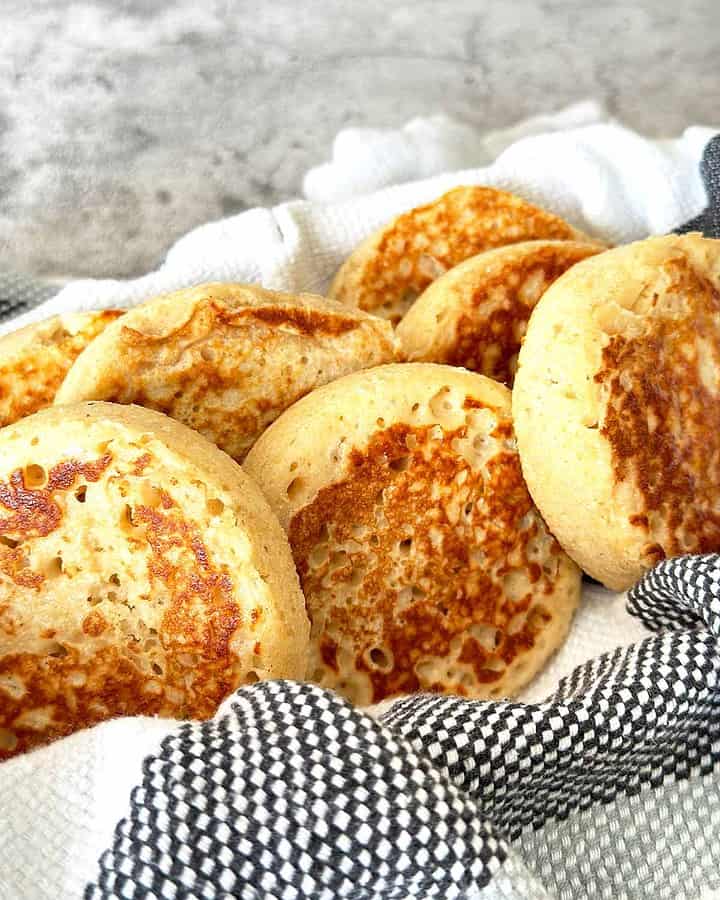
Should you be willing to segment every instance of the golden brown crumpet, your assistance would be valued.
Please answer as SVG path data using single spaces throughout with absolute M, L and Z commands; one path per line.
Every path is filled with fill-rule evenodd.
M 524 476 L 543 517 L 566 550 L 588 573 L 617 591 L 631 586 L 643 572 L 664 557 L 720 550 L 720 241 L 687 235 L 653 238 L 611 250 L 577 264 L 550 287 L 531 316 L 515 382 L 513 405 Z
M 517 355 L 533 308 L 549 285 L 575 263 L 601 251 L 599 245 L 570 241 L 534 241 L 520 243 L 482 253 L 458 265 L 432 283 L 413 304 L 396 330 L 408 360 L 446 363 L 461 366 L 512 386 L 517 364 Z
M 155 411 L 104 403 L 49 408 L 0 431 L 0 759 L 111 717 L 134 714 L 202 718 L 212 715 L 221 700 L 240 684 L 265 678 L 302 677 L 306 672 L 309 625 L 286 536 L 256 486 L 233 461 L 195 432 Z
M 311 620 L 311 679 L 339 691 L 358 704 L 368 704 L 392 695 L 423 690 L 457 693 L 471 697 L 511 696 L 529 681 L 564 639 L 579 596 L 580 573 L 547 531 L 524 486 L 512 430 L 509 390 L 485 377 L 452 367 L 417 363 L 384 366 L 347 376 L 312 393 L 285 412 L 262 436 L 249 455 L 244 466 L 259 483 L 288 533 Z
M 468 186 L 454 189 L 431 203 L 402 214 L 361 243 L 338 271 L 329 293 L 331 297 L 397 323 L 407 311 L 413 301 L 440 275 L 470 257 L 493 248 L 519 242 L 540 239 L 563 240 L 583 240 L 588 238 L 563 220 L 509 193 L 489 187 Z
M 94 399 L 142 405 L 163 412 L 200 432 L 239 461 L 264 429 L 288 406 L 316 387 L 354 370 L 395 360 L 395 339 L 389 324 L 369 315 L 314 295 L 291 295 L 268 291 L 254 285 L 208 284 L 153 299 L 127 313 L 123 319 L 105 331 L 99 344 L 93 344 L 79 357 L 59 391 L 56 402 L 68 403 Z
M 111 323 L 123 314 L 119 309 L 59 315 L 0 337 L 0 427 L 11 423 L 44 407 L 52 404 L 57 390 L 75 359 L 88 344 Z

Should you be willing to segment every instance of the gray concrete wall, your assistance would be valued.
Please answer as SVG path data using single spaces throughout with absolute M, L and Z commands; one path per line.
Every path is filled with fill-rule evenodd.
M 155 266 L 174 239 L 198 223 L 258 204 L 267 204 L 299 194 L 302 172 L 327 157 L 334 134 L 345 125 L 395 126 L 415 115 L 443 111 L 489 128 L 508 125 L 529 114 L 552 111 L 574 100 L 595 96 L 626 122 L 652 135 L 674 134 L 688 124 L 720 122 L 720 3 L 716 0 L 605 2 L 558 0 L 403 2 L 372 0 L 233 2 L 191 0 L 88 0 L 83 4 L 50 0 L 3 0 L 0 10 L 0 265 L 39 274 L 80 275 L 131 275 Z

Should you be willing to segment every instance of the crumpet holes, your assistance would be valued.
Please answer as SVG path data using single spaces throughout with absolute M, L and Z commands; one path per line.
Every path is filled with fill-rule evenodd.
M 143 505 L 155 509 L 161 507 L 163 504 L 163 493 L 161 489 L 147 482 L 143 482 L 141 486 L 141 494 Z
M 63 570 L 63 560 L 59 555 L 49 560 L 46 567 L 46 575 L 49 577 L 56 577 L 62 574 Z
M 37 489 L 45 487 L 47 483 L 47 473 L 44 467 L 38 464 L 29 464 L 24 468 L 23 475 L 24 486 L 28 489 Z
M 311 568 L 315 569 L 319 568 L 327 562 L 329 555 L 329 550 L 327 544 L 319 544 L 313 548 L 308 558 L 308 563 Z
M 211 498 L 207 500 L 207 509 L 211 516 L 217 516 L 221 515 L 225 507 L 223 502 L 218 498 Z
M 537 605 L 530 610 L 527 616 L 527 624 L 531 631 L 537 632 L 543 629 L 547 623 L 552 617 L 545 607 L 541 605 Z
M 499 644 L 501 637 L 501 633 L 494 626 L 479 624 L 474 624 L 469 629 L 470 633 L 486 652 L 493 652 Z
M 398 549 L 401 555 L 406 557 L 409 555 L 412 545 L 412 538 L 408 538 L 399 542 Z
M 520 569 L 514 569 L 507 573 L 503 578 L 503 590 L 506 596 L 512 601 L 517 602 L 521 600 L 530 591 L 530 587 L 527 576 L 524 570 Z
M 388 651 L 381 647 L 376 646 L 370 649 L 367 655 L 367 659 L 371 666 L 384 671 L 389 671 L 392 667 L 392 658 Z
M 286 495 L 290 501 L 294 501 L 300 498 L 306 489 L 306 480 L 303 478 L 298 476 L 289 483 L 286 490 Z
M 357 587 L 363 582 L 366 572 L 365 568 L 360 566 L 355 566 L 352 570 L 351 574 L 347 582 L 350 586 Z
M 347 552 L 343 550 L 339 550 L 332 553 L 329 558 L 329 569 L 332 571 L 345 567 L 348 562 L 348 556 Z
M 396 472 L 400 473 L 405 472 L 409 468 L 410 460 L 410 456 L 402 456 L 398 458 L 393 460 L 389 464 L 390 469 Z
M 453 404 L 451 401 L 451 390 L 449 386 L 444 386 L 429 400 L 429 408 L 432 415 L 438 419 L 442 419 L 448 415 L 453 409 Z

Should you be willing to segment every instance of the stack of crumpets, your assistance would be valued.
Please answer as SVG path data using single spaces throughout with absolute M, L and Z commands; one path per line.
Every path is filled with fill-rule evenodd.
M 660 237 L 612 250 L 552 214 L 501 190 L 461 187 L 422 207 L 404 213 L 365 240 L 342 265 L 325 296 L 273 292 L 255 285 L 204 284 L 152 299 L 130 310 L 62 315 L 0 339 L 0 759 L 111 717 L 130 714 L 207 718 L 239 686 L 270 678 L 309 679 L 363 705 L 418 691 L 447 692 L 471 698 L 513 697 L 537 674 L 568 634 L 580 598 L 582 570 L 614 589 L 625 589 L 661 557 L 720 548 L 720 353 L 720 243 L 696 235 Z

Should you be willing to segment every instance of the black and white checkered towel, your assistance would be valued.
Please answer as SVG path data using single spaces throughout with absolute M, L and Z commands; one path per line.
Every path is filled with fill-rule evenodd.
M 109 722 L 0 766 L 0 900 L 30 897 L 142 898 L 277 900 L 405 900 L 409 898 L 720 898 L 720 555 L 671 559 L 654 568 L 628 595 L 628 610 L 649 629 L 646 640 L 596 657 L 568 674 L 543 702 L 474 702 L 432 695 L 407 697 L 377 716 L 364 713 L 319 687 L 291 682 L 264 682 L 235 692 L 208 723 L 180 723 L 138 718 Z M 709 144 L 702 165 L 710 204 L 692 225 L 719 237 L 720 136 Z
M 226 898 L 300 900 L 506 897 L 669 898 L 710 896 L 720 889 L 720 646 L 720 556 L 675 559 L 661 564 L 630 593 L 629 608 L 659 635 L 578 667 L 544 703 L 478 702 L 429 695 L 403 699 L 377 720 L 356 710 L 335 695 L 305 683 L 273 682 L 240 689 L 214 721 L 176 726 L 144 761 L 141 774 L 86 891 L 86 898 Z

